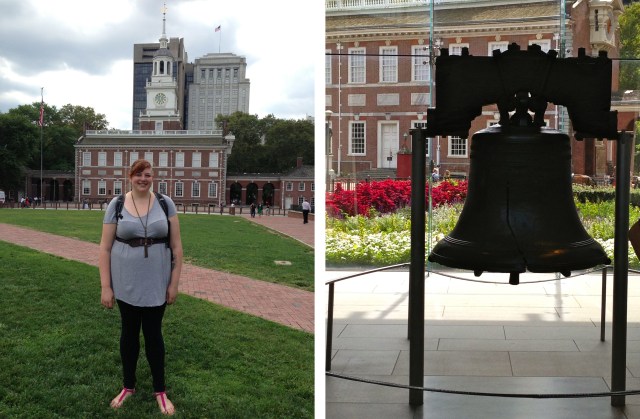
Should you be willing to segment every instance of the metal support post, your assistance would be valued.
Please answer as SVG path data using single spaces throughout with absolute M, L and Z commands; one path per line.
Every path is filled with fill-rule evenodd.
M 426 129 L 412 129 L 412 151 L 411 212 L 411 259 L 409 285 L 409 322 L 410 328 L 409 381 L 411 386 L 422 387 L 424 383 L 424 311 L 425 303 L 424 299 L 425 287 L 424 279 L 425 265 L 425 198 L 426 176 Z M 415 406 L 424 405 L 423 391 L 410 389 L 410 405 Z
M 628 288 L 628 241 L 629 219 L 630 185 L 630 166 L 632 135 L 622 132 L 619 136 L 616 149 L 616 174 L 615 229 L 614 256 L 613 299 L 612 309 L 613 313 L 612 324 L 612 348 L 611 391 L 626 391 L 626 360 L 627 338 L 627 310 Z M 611 396 L 611 406 L 625 406 L 625 396 Z

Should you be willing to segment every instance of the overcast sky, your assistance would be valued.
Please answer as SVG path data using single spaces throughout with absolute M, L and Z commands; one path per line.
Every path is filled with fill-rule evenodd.
M 111 128 L 131 129 L 133 66 L 133 45 L 137 43 L 158 42 L 162 32 L 162 16 L 163 0 L 113 0 L 106 2 L 83 0 L 0 0 L 0 113 L 17 106 L 40 101 L 41 87 L 44 87 L 44 102 L 59 109 L 66 104 L 91 107 L 98 113 L 105 114 Z M 189 63 L 208 53 L 230 52 L 247 57 L 247 76 L 251 83 L 249 112 L 260 117 L 272 114 L 279 118 L 303 118 L 314 113 L 314 73 L 323 53 L 323 26 L 324 2 L 300 0 L 167 0 L 166 37 L 183 37 Z M 222 31 L 214 32 L 219 24 Z

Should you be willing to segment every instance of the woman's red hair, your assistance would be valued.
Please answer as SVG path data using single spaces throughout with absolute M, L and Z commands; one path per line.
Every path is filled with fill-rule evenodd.
M 147 169 L 151 169 L 152 168 L 150 162 L 146 160 L 142 159 L 137 159 L 139 160 L 134 161 L 129 171 L 129 176 L 130 178 L 135 175 L 135 174 L 140 173 Z

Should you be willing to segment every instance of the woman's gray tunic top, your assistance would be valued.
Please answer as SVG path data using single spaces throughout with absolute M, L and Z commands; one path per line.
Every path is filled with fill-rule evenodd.
M 135 306 L 146 307 L 153 307 L 163 305 L 166 301 L 166 294 L 171 274 L 171 253 L 165 242 L 148 246 L 148 258 L 144 258 L 144 246 L 132 247 L 127 244 L 114 240 L 111 252 L 111 283 L 115 298 Z M 121 217 L 117 224 L 116 236 L 123 239 L 144 238 L 144 229 L 142 223 L 146 223 L 148 216 L 147 233 L 147 238 L 163 238 L 168 236 L 168 226 L 167 219 L 161 205 L 152 195 L 153 204 L 148 214 L 140 218 L 135 214 L 130 214 L 123 205 Z M 115 212 L 117 197 L 108 204 L 103 222 L 105 224 L 116 224 Z M 168 196 L 163 195 L 168 207 L 168 216 L 171 217 L 177 213 L 175 205 Z

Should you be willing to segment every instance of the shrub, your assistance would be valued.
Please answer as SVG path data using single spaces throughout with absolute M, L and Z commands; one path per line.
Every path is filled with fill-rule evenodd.
M 327 215 L 331 217 L 337 217 L 361 215 L 367 216 L 392 213 L 410 205 L 411 195 L 411 181 L 387 180 L 358 183 L 354 191 L 343 190 L 342 184 L 337 183 L 333 194 L 327 194 L 326 201 Z M 432 186 L 432 202 L 434 206 L 463 202 L 467 193 L 467 181 L 443 181 Z

